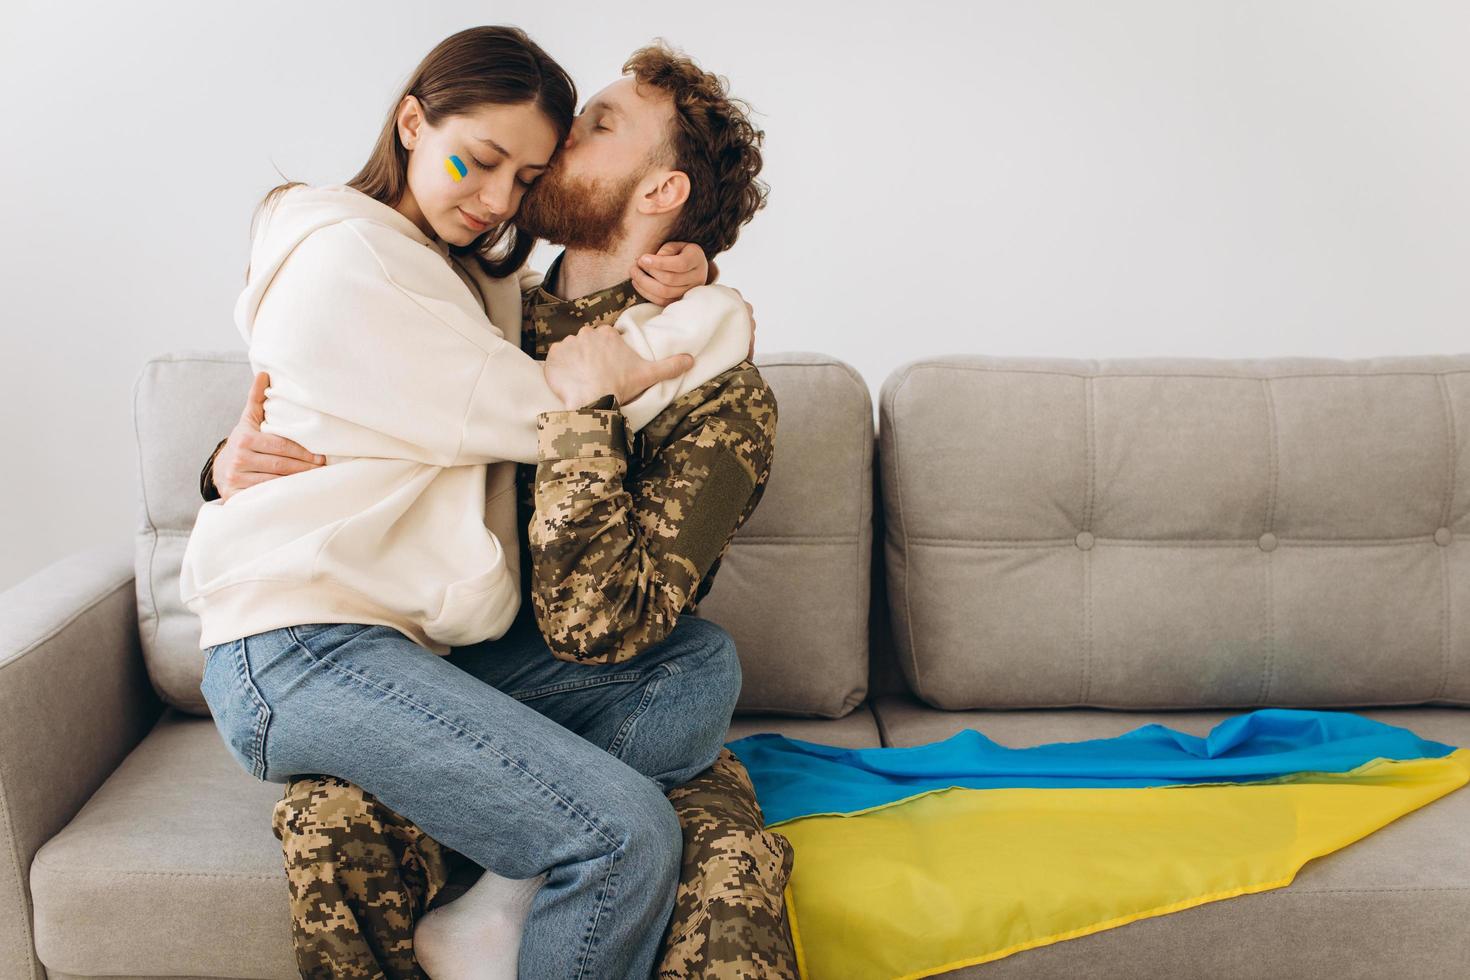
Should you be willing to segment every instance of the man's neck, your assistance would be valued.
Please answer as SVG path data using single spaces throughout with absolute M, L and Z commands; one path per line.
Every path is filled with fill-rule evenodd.
M 581 248 L 568 248 L 563 252 L 556 275 L 557 281 L 548 284 L 553 294 L 565 300 L 579 299 L 623 282 L 630 278 L 630 271 L 640 255 L 657 251 L 661 244 L 657 242 L 650 243 L 640 237 L 626 236 L 608 250 L 596 250 Z

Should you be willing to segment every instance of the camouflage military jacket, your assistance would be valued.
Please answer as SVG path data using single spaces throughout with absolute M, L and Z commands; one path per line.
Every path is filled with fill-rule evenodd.
M 539 462 L 518 468 L 518 486 L 524 577 L 538 624 L 555 657 L 600 665 L 625 661 L 667 637 L 681 614 L 693 612 L 708 590 L 733 535 L 755 509 L 764 491 L 772 460 L 778 406 L 756 367 L 746 360 L 677 399 L 632 438 L 612 398 L 581 409 L 543 414 L 538 418 Z M 641 301 L 629 280 L 577 300 L 564 300 L 549 292 L 561 262 L 557 257 L 543 282 L 524 291 L 521 344 L 527 355 L 544 360 L 550 346 L 587 325 L 610 323 L 625 309 Z

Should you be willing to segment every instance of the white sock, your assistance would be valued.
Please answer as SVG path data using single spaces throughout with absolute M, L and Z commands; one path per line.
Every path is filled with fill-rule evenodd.
M 529 879 L 509 879 L 486 869 L 481 877 L 460 897 L 430 910 L 418 922 L 413 932 L 414 952 L 420 966 L 434 980 L 516 980 L 518 953 L 525 922 L 536 892 L 546 879 L 545 873 Z

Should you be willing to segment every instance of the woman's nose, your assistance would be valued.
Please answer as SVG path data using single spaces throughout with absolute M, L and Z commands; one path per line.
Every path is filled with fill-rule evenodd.
M 510 213 L 510 181 L 496 180 L 488 183 L 480 195 L 480 199 L 488 211 L 502 219 Z

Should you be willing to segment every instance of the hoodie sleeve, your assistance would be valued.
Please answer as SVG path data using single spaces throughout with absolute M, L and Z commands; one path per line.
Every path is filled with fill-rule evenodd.
M 439 253 L 376 221 L 355 220 L 329 225 L 307 235 L 280 266 L 256 310 L 251 342 L 253 368 L 271 373 L 263 430 L 287 436 L 314 452 L 331 455 L 407 458 L 444 466 L 512 460 L 529 463 L 537 461 L 537 416 L 566 409 L 546 384 L 543 366 L 507 340 Z M 709 286 L 696 289 L 668 308 L 634 307 L 618 322 L 625 339 L 645 358 L 683 351 L 695 355 L 696 365 L 680 379 L 661 383 L 635 400 L 637 425 L 643 425 L 678 395 L 739 362 L 749 344 L 749 313 L 731 290 Z M 701 290 L 725 293 L 696 297 Z
M 666 307 L 645 303 L 626 309 L 614 324 L 626 342 L 645 359 L 658 359 L 682 352 L 695 355 L 694 365 L 683 375 L 654 385 L 621 408 L 630 431 L 638 431 L 679 397 L 744 361 L 749 350 L 752 325 L 748 309 L 736 291 L 720 284 L 694 287 L 679 300 Z

